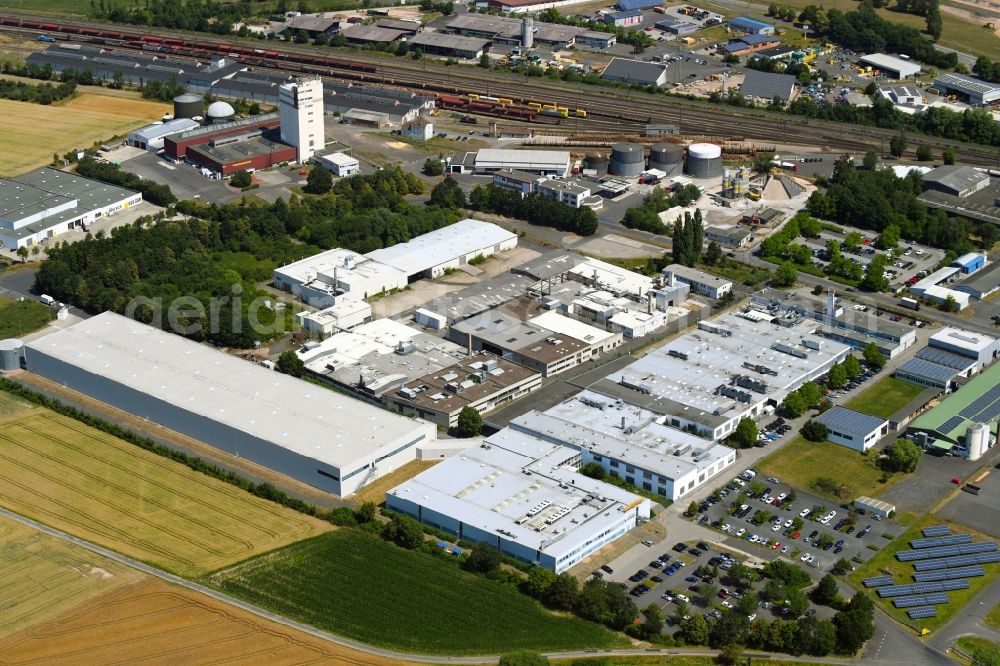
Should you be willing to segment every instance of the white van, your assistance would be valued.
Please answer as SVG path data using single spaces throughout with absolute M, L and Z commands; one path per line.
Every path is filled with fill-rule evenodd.
M 54 305 L 55 299 L 48 295 L 43 294 L 38 298 L 42 303 L 48 306 Z

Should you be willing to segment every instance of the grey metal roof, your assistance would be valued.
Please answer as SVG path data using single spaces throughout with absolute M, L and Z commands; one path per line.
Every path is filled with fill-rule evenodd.
M 657 85 L 667 68 L 664 65 L 617 57 L 612 59 L 601 74 L 601 78 L 613 80 L 621 80 L 646 85 Z
M 869 415 L 840 406 L 836 406 L 815 418 L 814 420 L 825 425 L 829 428 L 843 434 L 863 437 L 880 428 L 886 423 L 885 419 Z
M 935 348 L 927 346 L 920 350 L 915 355 L 916 358 L 958 370 L 964 370 L 977 362 L 975 358 L 964 356 L 942 349 Z
M 385 43 L 393 42 L 402 37 L 411 33 L 398 29 L 374 25 L 367 25 L 359 24 L 344 29 L 341 33 L 346 39 L 370 42 Z
M 958 287 L 967 287 L 973 290 L 985 293 L 995 289 L 1000 285 L 1000 261 L 995 261 L 975 273 L 968 279 L 960 283 Z
M 740 89 L 741 94 L 746 97 L 756 97 L 770 100 L 776 98 L 785 101 L 789 101 L 796 79 L 793 75 L 767 72 L 750 69 L 747 73 Z
M 479 51 L 486 47 L 490 42 L 484 39 L 441 33 L 419 32 L 408 40 L 410 44 L 416 46 L 428 46 L 446 48 L 451 48 L 456 50 L 471 51 Z
M 897 368 L 897 373 L 919 377 L 943 383 L 948 382 L 956 376 L 957 370 L 951 367 L 920 358 L 914 358 L 907 361 Z
M 987 82 L 977 78 L 960 74 L 952 73 L 943 73 L 936 77 L 935 82 L 936 85 L 943 85 L 952 90 L 958 90 L 967 93 L 976 93 L 983 94 L 996 93 L 1000 92 L 1000 84 Z
M 942 165 L 923 175 L 922 179 L 924 183 L 937 183 L 943 186 L 960 192 L 990 177 L 988 174 L 972 167 L 955 165 Z

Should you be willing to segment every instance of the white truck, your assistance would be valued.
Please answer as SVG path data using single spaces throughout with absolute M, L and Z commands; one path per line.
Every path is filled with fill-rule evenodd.
M 55 303 L 55 299 L 48 295 L 43 294 L 38 298 L 42 303 L 48 306 L 53 306 Z

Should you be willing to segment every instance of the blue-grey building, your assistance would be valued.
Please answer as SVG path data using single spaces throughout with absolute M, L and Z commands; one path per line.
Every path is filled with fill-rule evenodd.
M 748 34 L 767 35 L 775 35 L 775 29 L 773 25 L 745 17 L 735 17 L 729 21 L 728 25 L 731 29 Z

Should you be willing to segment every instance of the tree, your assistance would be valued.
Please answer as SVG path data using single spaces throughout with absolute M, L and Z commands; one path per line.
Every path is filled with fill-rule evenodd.
M 550 663 L 548 659 L 539 653 L 530 651 L 519 651 L 508 653 L 500 656 L 499 662 L 499 666 L 546 666 Z
M 463 569 L 472 573 L 485 574 L 489 574 L 498 570 L 502 562 L 502 555 L 496 549 L 482 543 L 477 545 L 470 556 L 463 564 Z
M 828 435 L 828 427 L 824 424 L 813 420 L 809 420 L 801 427 L 801 433 L 807 440 L 815 442 L 824 441 Z
M 848 250 L 856 250 L 861 247 L 863 240 L 863 234 L 857 231 L 852 231 L 847 234 L 843 242 Z
M 863 348 L 863 356 L 866 363 L 870 366 L 879 370 L 881 370 L 887 360 L 874 342 L 870 342 Z
M 853 355 L 848 355 L 842 363 L 842 365 L 849 379 L 855 379 L 861 374 L 862 370 L 859 360 Z
M 31 249 L 31 255 L 32 257 L 37 259 L 37 258 L 41 253 L 41 246 L 37 245 L 33 245 Z
M 757 425 L 751 418 L 743 417 L 738 423 L 733 433 L 730 438 L 740 448 L 748 448 L 753 446 L 757 441 L 759 434 L 759 430 Z
M 716 662 L 723 665 L 732 666 L 739 663 L 742 656 L 743 646 L 734 643 L 723 646 L 716 658 Z
M 438 176 L 443 174 L 445 166 L 441 159 L 429 157 L 424 162 L 422 170 L 425 175 L 432 176 Z
M 444 208 L 464 208 L 467 204 L 467 199 L 464 192 L 456 181 L 449 177 L 436 185 L 431 191 L 429 203 Z
M 356 513 L 356 517 L 358 522 L 363 524 L 373 522 L 376 517 L 377 508 L 375 503 L 371 501 L 366 501 L 361 504 Z
M 887 458 L 883 463 L 885 467 L 892 471 L 908 473 L 915 471 L 920 461 L 922 455 L 922 451 L 919 446 L 909 440 L 900 438 L 895 441 L 887 452 Z
M 916 159 L 919 161 L 929 161 L 933 160 L 933 154 L 932 150 L 930 146 L 926 144 L 919 144 L 916 149 Z
M 642 625 L 643 632 L 646 637 L 654 636 L 660 633 L 664 625 L 665 617 L 661 609 L 654 603 L 652 603 L 643 610 L 644 621 Z
M 534 566 L 529 571 L 526 579 L 522 584 L 522 588 L 525 593 L 537 599 L 543 598 L 546 591 L 556 579 L 556 574 L 552 571 L 539 566 Z
M 828 606 L 833 604 L 836 600 L 838 596 L 838 583 L 832 574 L 826 574 L 819 582 L 817 586 L 812 592 L 812 596 L 815 603 Z
M 241 188 L 249 187 L 252 183 L 251 175 L 244 169 L 233 174 L 230 179 L 230 185 L 234 187 Z
M 274 368 L 279 372 L 290 375 L 294 377 L 302 377 L 305 371 L 305 364 L 294 350 L 289 350 L 282 353 L 279 357 Z
M 871 611 L 866 612 L 862 609 L 850 609 L 836 614 L 833 619 L 833 623 L 836 629 L 837 645 L 839 651 L 849 655 L 855 654 L 867 640 L 874 635 L 874 623 Z
M 941 309 L 946 312 L 958 312 L 960 308 L 958 301 L 951 295 L 949 294 L 946 299 L 944 303 L 942 304 Z
M 847 381 L 847 374 L 842 365 L 840 364 L 836 364 L 830 368 L 828 375 L 828 381 L 830 386 L 835 389 L 839 389 L 846 385 Z
M 457 427 L 458 434 L 462 437 L 473 437 L 481 434 L 482 426 L 482 418 L 480 413 L 473 407 L 467 405 L 463 407 L 458 416 Z
M 690 618 L 682 620 L 680 624 L 680 633 L 687 645 L 707 645 L 709 641 L 709 626 L 704 616 L 700 614 L 694 614 Z
M 29 255 L 29 249 L 24 246 L 17 248 L 16 252 L 17 256 L 23 261 L 21 262 L 26 262 Z
M 708 245 L 704 255 L 704 263 L 710 266 L 714 266 L 718 265 L 722 258 L 722 252 L 721 248 L 717 242 L 713 240 Z
M 789 417 L 796 418 L 802 415 L 810 406 L 806 402 L 799 391 L 792 391 L 786 395 L 781 404 L 782 411 Z
M 876 240 L 876 243 L 880 248 L 888 250 L 894 248 L 898 245 L 900 238 L 900 229 L 898 225 L 894 224 L 888 224 L 882 231 Z
M 893 157 L 898 158 L 902 156 L 905 152 L 908 144 L 908 142 L 904 133 L 900 132 L 892 137 L 890 141 L 890 152 Z
M 333 184 L 333 180 L 331 172 L 324 168 L 318 167 L 314 167 L 309 173 L 307 177 L 307 182 L 302 191 L 307 193 L 321 195 L 331 191 Z
M 398 515 L 393 515 L 391 520 L 384 532 L 385 537 L 400 546 L 404 548 L 412 550 L 417 548 L 424 540 L 424 535 L 421 525 L 416 521 L 408 516 Z
M 802 215 L 799 221 L 799 234 L 807 238 L 817 238 L 820 236 L 822 229 L 821 222 L 817 219 L 811 216 L 806 215 Z
M 787 610 L 789 619 L 794 619 L 799 617 L 808 609 L 809 601 L 803 590 L 788 587 L 784 601 L 784 605 Z
M 863 162 L 863 168 L 867 171 L 874 171 L 878 164 L 879 158 L 877 154 L 873 151 L 869 151 L 864 155 Z
M 955 165 L 956 155 L 955 150 L 949 146 L 942 150 L 942 154 L 941 158 L 944 165 Z
M 692 501 L 689 505 L 687 511 L 684 513 L 689 517 L 696 515 L 698 511 L 698 504 L 696 501 Z
M 783 262 L 776 271 L 775 276 L 773 281 L 774 285 L 781 288 L 785 288 L 793 286 L 797 280 L 798 274 L 797 270 L 791 262 Z
M 936 41 L 940 39 L 943 29 L 943 23 L 940 9 L 935 6 L 928 11 L 926 18 L 926 30 L 933 40 Z
M 579 588 L 577 579 L 569 573 L 565 572 L 558 575 L 546 591 L 544 597 L 544 602 L 551 607 L 561 610 L 571 610 L 576 606 L 579 595 Z
M 717 649 L 727 645 L 745 643 L 749 630 L 749 622 L 746 617 L 733 611 L 729 611 L 724 613 L 712 626 L 709 633 L 709 645 Z
M 831 571 L 837 575 L 842 575 L 854 570 L 853 569 L 853 565 L 845 558 L 839 558 L 835 563 Z
M 872 259 L 865 271 L 862 280 L 858 286 L 866 291 L 879 292 L 885 291 L 888 287 L 888 281 L 885 276 L 885 271 L 888 259 L 886 255 L 882 254 L 876 254 Z
M 485 51 L 479 59 L 478 66 L 486 69 L 490 69 L 492 65 L 489 55 Z

